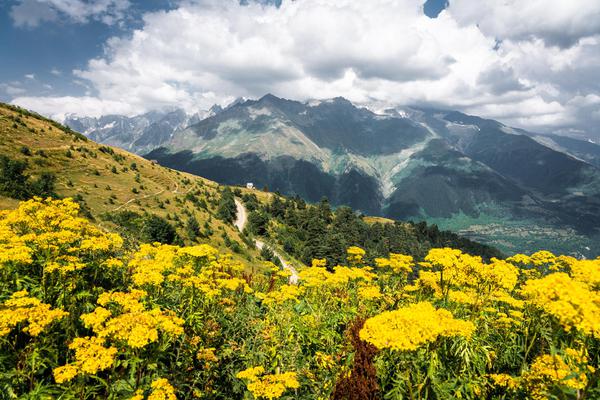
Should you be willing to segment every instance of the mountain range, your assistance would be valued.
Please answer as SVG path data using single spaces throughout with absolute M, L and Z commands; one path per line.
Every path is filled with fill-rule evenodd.
M 95 140 L 128 149 L 169 167 L 200 175 L 224 184 L 244 184 L 248 182 L 290 195 L 298 195 L 313 203 L 326 196 L 335 205 L 348 205 L 363 212 L 398 219 L 425 220 L 498 247 L 506 252 L 529 251 L 544 247 L 554 251 L 591 257 L 600 254 L 600 146 L 594 143 L 555 135 L 544 135 L 509 127 L 499 122 L 453 111 L 413 107 L 391 108 L 376 112 L 355 105 L 343 98 L 304 102 L 283 99 L 269 94 L 257 100 L 238 101 L 223 109 L 217 107 L 191 116 L 180 110 L 150 113 L 136 117 L 109 116 L 96 119 L 68 118 L 65 123 Z
M 99 117 L 81 117 L 74 115 L 68 115 L 63 123 L 76 131 L 83 133 L 95 141 L 133 151 L 139 154 L 150 151 L 167 142 L 175 131 L 183 129 L 215 114 L 223 110 L 220 106 L 215 105 L 208 110 L 201 110 L 191 114 L 186 113 L 183 109 L 177 108 L 168 110 L 154 111 L 131 117 L 120 115 L 107 115 Z

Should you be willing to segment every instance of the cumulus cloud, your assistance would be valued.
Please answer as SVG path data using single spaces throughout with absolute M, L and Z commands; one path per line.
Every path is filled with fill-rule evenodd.
M 15 102 L 52 114 L 65 112 L 98 115 L 98 109 L 130 114 L 175 105 L 191 110 L 210 107 L 214 103 L 226 103 L 239 96 L 258 97 L 268 92 L 294 99 L 322 98 L 343 96 L 357 103 L 420 104 L 459 109 L 535 130 L 593 130 L 592 116 L 600 114 L 600 105 L 593 99 L 600 94 L 600 42 L 598 2 L 546 0 L 477 1 L 452 0 L 448 8 L 433 20 L 423 14 L 423 0 L 321 0 L 283 1 L 279 7 L 252 2 L 245 5 L 233 0 L 187 0 L 173 10 L 149 13 L 143 16 L 143 27 L 124 37 L 114 37 L 107 41 L 103 55 L 89 61 L 84 69 L 73 71 L 75 76 L 89 85 L 92 94 L 79 103 L 75 98 L 17 98 Z M 578 112 L 583 101 L 587 110 L 585 116 Z
M 460 23 L 467 25 L 477 24 L 484 34 L 501 39 L 524 39 L 539 38 L 551 45 L 558 45 L 562 47 L 569 47 L 582 38 L 593 35 L 600 34 L 600 2 L 584 0 L 481 0 L 474 1 L 467 0 L 452 0 L 447 11 Z
M 22 96 L 14 99 L 13 103 L 25 106 L 43 115 L 47 115 L 59 120 L 63 120 L 69 114 L 83 115 L 93 117 L 98 117 L 109 114 L 132 114 L 134 110 L 128 103 L 103 99 L 103 100 L 96 97 L 85 96 L 81 97 L 70 96 L 52 97 L 38 97 Z
M 6 93 L 7 95 L 12 96 L 21 95 L 25 93 L 26 91 L 24 88 L 20 87 L 18 82 L 16 83 L 10 84 L 0 83 L 0 90 Z
M 121 20 L 125 17 L 125 12 L 130 6 L 129 0 L 19 0 L 10 10 L 10 15 L 15 26 L 22 27 L 34 28 L 45 22 L 58 20 L 62 17 L 66 17 L 70 21 L 78 23 L 85 23 L 91 20 L 97 20 L 109 25 Z

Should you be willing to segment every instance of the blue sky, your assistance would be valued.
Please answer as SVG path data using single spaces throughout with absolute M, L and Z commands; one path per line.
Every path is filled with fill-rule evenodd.
M 107 113 L 133 114 L 166 107 L 181 107 L 189 111 L 208 108 L 215 103 L 224 104 L 239 96 L 258 97 L 267 92 L 300 100 L 341 96 L 374 109 L 412 104 L 456 109 L 532 130 L 583 136 L 598 140 L 600 121 L 600 2 L 581 0 L 515 0 L 500 2 L 493 0 L 368 0 L 21 0 L 4 0 L 0 8 L 0 101 L 13 102 L 59 119 L 67 114 L 96 115 Z
M 142 15 L 147 12 L 171 9 L 175 3 L 169 0 L 148 0 L 132 2 L 127 14 L 127 19 L 124 24 L 108 24 L 92 19 L 85 22 L 77 22 L 63 15 L 60 21 L 40 21 L 39 26 L 17 26 L 11 15 L 11 9 L 22 2 L 18 0 L 8 0 L 0 4 L 0 57 L 3 61 L 0 65 L 0 82 L 7 84 L 20 82 L 14 87 L 19 87 L 27 91 L 28 95 L 83 95 L 89 88 L 77 83 L 77 79 L 71 74 L 74 69 L 85 69 L 88 60 L 102 55 L 104 44 L 110 37 L 127 35 L 142 25 Z M 4 92 L 0 92 L 0 101 L 10 101 L 12 96 Z M 26 76 L 34 75 L 34 80 Z

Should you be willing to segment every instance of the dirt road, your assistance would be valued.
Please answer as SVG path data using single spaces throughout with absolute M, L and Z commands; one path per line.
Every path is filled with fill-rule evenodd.
M 237 227 L 240 232 L 242 232 L 247 222 L 247 211 L 243 204 L 240 200 L 236 198 L 235 200 L 237 215 L 234 225 Z M 271 249 L 276 257 L 278 258 L 283 268 L 290 271 L 289 283 L 296 285 L 298 282 L 298 274 L 295 268 L 282 257 L 281 254 L 273 249 Z M 256 239 L 255 242 L 257 249 L 262 250 L 265 244 L 262 240 Z

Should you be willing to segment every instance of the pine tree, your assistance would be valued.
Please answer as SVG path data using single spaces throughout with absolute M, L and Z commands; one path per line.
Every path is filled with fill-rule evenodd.
M 217 208 L 217 217 L 222 220 L 228 223 L 232 223 L 236 219 L 237 213 L 235 202 L 234 195 L 230 188 L 226 187 L 221 194 L 221 197 L 218 203 Z
M 268 224 L 269 220 L 266 214 L 260 211 L 251 211 L 248 216 L 248 230 L 255 235 L 264 236 L 268 234 Z
M 200 226 L 196 218 L 192 215 L 193 216 L 189 217 L 186 223 L 186 230 L 188 237 L 191 241 L 195 241 L 199 235 L 200 233 Z

